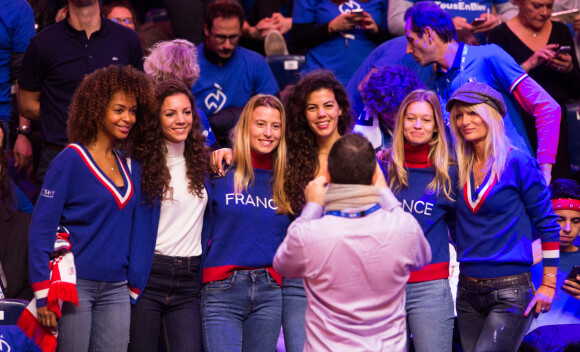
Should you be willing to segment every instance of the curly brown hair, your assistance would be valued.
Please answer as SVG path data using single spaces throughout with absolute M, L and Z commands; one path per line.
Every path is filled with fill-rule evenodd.
M 146 196 L 145 202 L 151 204 L 157 199 L 172 199 L 174 190 L 170 186 L 171 175 L 166 163 L 166 146 L 161 127 L 161 108 L 165 99 L 170 96 L 185 94 L 190 101 L 193 115 L 191 130 L 185 141 L 184 156 L 187 170 L 186 175 L 189 180 L 188 187 L 190 193 L 203 198 L 204 182 L 208 176 L 209 164 L 209 150 L 204 146 L 205 138 L 200 129 L 200 118 L 196 111 L 194 99 L 190 90 L 185 84 L 177 80 L 169 80 L 160 82 L 155 85 L 155 93 L 158 105 L 155 115 L 149 115 L 146 121 L 135 132 L 135 141 L 131 155 L 142 164 L 142 191 Z
M 156 110 L 156 104 L 152 83 L 146 74 L 129 66 L 110 65 L 111 66 L 97 70 L 86 76 L 75 92 L 71 103 L 67 125 L 68 138 L 70 143 L 80 143 L 86 146 L 90 145 L 96 141 L 99 127 L 105 116 L 106 109 L 113 95 L 120 91 L 134 96 L 137 102 L 136 121 L 128 138 L 123 144 L 131 143 L 133 130 L 141 124 L 149 114 Z
M 300 213 L 305 203 L 303 192 L 308 182 L 312 180 L 318 172 L 319 166 L 318 156 L 319 148 L 315 134 L 309 127 L 306 117 L 307 100 L 312 92 L 322 89 L 327 89 L 334 93 L 338 106 L 343 111 L 339 116 L 337 126 L 338 131 L 341 136 L 351 131 L 354 120 L 349 100 L 345 89 L 332 72 L 325 70 L 316 70 L 304 76 L 291 91 L 287 101 L 286 108 L 288 123 L 287 133 L 288 157 L 287 175 L 285 186 L 286 195 L 290 201 L 294 213 Z

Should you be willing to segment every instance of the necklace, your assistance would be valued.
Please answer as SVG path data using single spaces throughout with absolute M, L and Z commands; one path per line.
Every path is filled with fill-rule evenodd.
M 319 151 L 319 154 L 325 155 L 328 153 L 325 151 Z
M 537 33 L 532 33 L 533 38 L 536 38 L 537 37 Z

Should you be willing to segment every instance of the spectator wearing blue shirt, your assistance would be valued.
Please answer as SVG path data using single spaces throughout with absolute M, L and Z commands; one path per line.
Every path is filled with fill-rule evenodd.
M 112 65 L 129 65 L 142 70 L 143 53 L 139 37 L 136 32 L 113 22 L 100 15 L 99 1 L 95 0 L 78 1 L 69 0 L 67 18 L 47 28 L 32 38 L 24 56 L 18 80 L 18 107 L 21 114 L 19 132 L 14 148 L 15 160 L 20 169 L 26 167 L 31 158 L 31 146 L 27 137 L 30 131 L 30 120 L 41 121 L 41 129 L 42 147 L 39 168 L 37 172 L 37 183 L 41 184 L 49 164 L 64 147 L 67 143 L 67 129 L 68 111 L 74 92 L 86 75 L 98 69 Z
M 196 104 L 208 118 L 214 133 L 219 143 L 223 146 L 229 145 L 228 136 L 231 129 L 237 122 L 244 106 L 251 97 L 257 94 L 267 94 L 274 95 L 278 93 L 279 87 L 265 59 L 258 54 L 249 50 L 238 46 L 244 20 L 244 12 L 242 6 L 231 0 L 218 0 L 213 2 L 205 9 L 204 32 L 207 39 L 205 43 L 198 46 L 200 73 L 200 77 L 193 87 L 192 91 L 196 100 Z
M 435 2 L 423 1 L 408 9 L 405 14 L 405 35 L 408 41 L 407 52 L 423 67 L 433 67 L 431 78 L 426 83 L 427 87 L 434 90 L 438 93 L 442 106 L 449 100 L 453 92 L 464 84 L 474 81 L 485 83 L 501 94 L 506 106 L 506 115 L 504 121 L 506 134 L 514 146 L 537 159 L 547 184 L 551 181 L 551 169 L 556 159 L 561 110 L 559 106 L 551 96 L 515 62 L 513 58 L 497 45 L 470 46 L 457 41 L 455 28 L 449 14 L 440 8 Z M 532 150 L 522 118 L 520 107 L 535 119 L 538 146 L 537 150 Z
M 522 346 L 533 347 L 543 351 L 559 351 L 570 343 L 580 341 L 580 284 L 577 276 L 575 281 L 566 278 L 574 265 L 580 265 L 580 252 L 577 239 L 580 232 L 580 186 L 577 182 L 567 179 L 557 179 L 550 185 L 551 201 L 559 223 L 561 227 L 559 244 L 560 256 L 556 281 L 556 298 L 552 303 L 550 311 L 537 317 L 533 320 L 528 333 L 525 337 Z M 543 265 L 538 262 L 532 269 L 532 279 L 536 287 L 542 283 Z M 539 261 L 542 256 L 538 256 Z
M 23 55 L 31 38 L 33 37 L 35 33 L 33 12 L 29 4 L 24 0 L 0 0 L 0 42 L 0 123 L 9 137 L 9 125 L 12 107 L 11 90 L 12 82 L 17 78 Z M 8 142 L 9 138 L 6 138 L 6 149 L 8 149 Z
M 388 4 L 386 0 L 348 0 L 296 0 L 294 4 L 293 17 L 293 26 L 291 32 L 292 43 L 297 47 L 306 49 L 306 65 L 303 70 L 305 73 L 318 69 L 326 69 L 332 71 L 345 87 L 354 73 L 372 51 L 380 44 L 389 38 L 386 21 Z
M 176 39 L 174 40 L 161 42 L 152 47 L 149 55 L 145 58 L 144 65 L 144 70 L 156 82 L 173 79 L 183 82 L 190 90 L 198 79 L 200 70 L 198 63 L 198 53 L 196 48 L 193 43 L 183 39 Z M 204 144 L 216 150 L 219 146 L 211 129 L 209 121 L 203 112 L 197 107 L 195 107 L 196 111 L 200 118 L 201 122 L 201 130 L 206 139 Z
M 438 6 L 449 13 L 452 18 L 456 30 L 468 30 L 474 33 L 487 33 L 495 27 L 517 15 L 518 9 L 513 3 L 508 0 L 477 0 L 468 2 L 463 0 L 443 0 L 437 2 Z M 405 23 L 404 16 L 405 11 L 421 0 L 390 0 L 388 12 L 388 27 L 392 34 L 397 35 L 403 35 Z M 486 39 L 482 35 L 479 39 Z M 479 20 L 474 22 L 475 18 Z

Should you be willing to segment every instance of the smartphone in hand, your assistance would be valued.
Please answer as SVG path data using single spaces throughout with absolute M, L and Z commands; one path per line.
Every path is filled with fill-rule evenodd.
M 480 25 L 485 22 L 486 22 L 486 19 L 484 18 L 478 18 L 474 19 L 471 23 L 471 25 L 475 27 Z
M 576 282 L 576 283 L 580 284 L 580 283 L 577 279 L 577 275 L 580 275 L 580 266 L 573 266 L 570 272 L 567 277 L 567 280 Z
M 571 47 L 569 46 L 560 46 L 557 51 L 556 54 L 556 56 L 563 54 L 570 54 L 571 50 Z

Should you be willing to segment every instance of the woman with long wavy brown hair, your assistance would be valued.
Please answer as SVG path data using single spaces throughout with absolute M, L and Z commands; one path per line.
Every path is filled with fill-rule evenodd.
M 133 175 L 136 186 L 136 192 L 141 199 L 137 209 L 134 230 L 139 235 L 132 246 L 130 260 L 130 282 L 132 297 L 131 334 L 130 351 L 156 351 L 160 331 L 167 350 L 201 350 L 201 330 L 199 296 L 200 292 L 200 268 L 202 249 L 202 238 L 207 238 L 209 226 L 209 195 L 207 189 L 209 153 L 204 145 L 205 138 L 200 130 L 200 121 L 195 109 L 193 97 L 188 87 L 176 80 L 167 80 L 157 84 L 155 88 L 158 105 L 157 113 L 149 118 L 136 132 L 131 155 L 138 163 L 132 163 Z
M 350 132 L 353 121 L 348 97 L 344 88 L 332 73 L 321 69 L 304 76 L 293 89 L 286 104 L 288 117 L 287 141 L 288 145 L 288 162 L 285 188 L 287 196 L 291 203 L 293 214 L 299 214 L 305 205 L 304 190 L 308 183 L 323 172 L 328 159 L 328 154 L 333 144 L 343 135 Z M 282 292 L 283 296 L 283 325 L 286 347 L 286 351 L 302 351 L 305 340 L 304 316 L 306 308 L 306 299 L 301 279 L 284 279 Z

